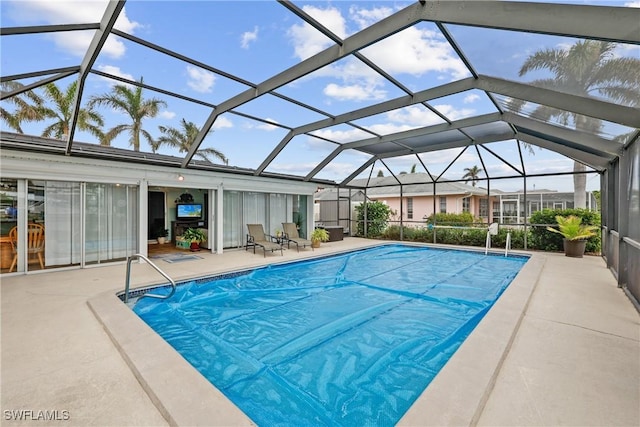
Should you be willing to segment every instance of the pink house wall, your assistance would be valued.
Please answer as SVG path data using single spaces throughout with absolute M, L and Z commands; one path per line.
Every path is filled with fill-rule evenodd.
M 409 220 L 407 209 L 407 197 L 403 197 L 403 212 L 402 221 L 409 223 L 406 225 L 412 225 L 416 226 L 424 223 L 423 218 L 427 217 L 433 214 L 433 196 L 410 196 L 413 200 L 413 218 Z M 446 197 L 446 213 L 463 213 L 463 204 L 461 195 L 450 195 L 442 197 Z M 400 221 L 400 197 L 380 197 L 378 198 L 372 197 L 372 199 L 384 202 L 396 213 L 394 220 Z M 475 195 L 470 197 L 470 202 L 469 211 L 477 218 L 479 218 L 480 202 L 481 197 Z M 436 196 L 436 204 L 435 206 L 436 212 L 440 212 L 440 196 Z M 492 197 L 489 202 L 489 216 L 492 216 L 491 208 L 494 198 Z

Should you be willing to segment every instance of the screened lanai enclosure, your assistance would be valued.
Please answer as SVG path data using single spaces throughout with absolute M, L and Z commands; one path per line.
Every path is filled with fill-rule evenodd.
M 306 229 L 313 228 L 312 187 L 336 195 L 317 197 L 333 213 L 319 222 L 335 222 L 354 234 L 351 204 L 366 199 L 398 204 L 396 221 L 401 225 L 424 226 L 424 217 L 437 212 L 472 212 L 484 222 L 527 226 L 531 213 L 547 208 L 586 208 L 602 212 L 602 255 L 621 285 L 640 300 L 640 8 L 633 1 L 528 2 L 496 1 L 331 2 L 317 1 L 110 1 L 80 2 L 3 1 L 1 18 L 2 52 L 2 221 L 16 220 L 14 201 L 34 209 L 55 209 L 64 229 L 80 229 L 79 258 L 70 257 L 70 265 L 100 258 L 101 248 L 87 258 L 91 224 L 132 224 L 141 216 L 144 221 L 108 234 L 107 256 L 142 244 L 150 185 L 184 187 L 193 182 L 210 197 L 205 201 L 222 219 L 231 190 L 265 194 L 261 209 L 269 210 L 269 201 L 287 193 L 295 199 L 299 217 L 309 217 Z M 61 208 L 75 203 L 90 214 L 75 225 Z M 99 216 L 105 206 L 121 205 L 120 217 Z M 224 220 L 215 223 L 217 240 L 227 239 Z M 282 219 L 266 213 L 265 224 L 278 224 Z M 164 178 L 154 182 L 149 176 L 162 171 Z M 16 217 L 27 227 L 27 215 Z M 48 189 L 47 197 L 32 188 Z M 289 212 L 288 201 L 277 208 Z M 96 164 L 112 172 L 97 172 Z M 223 177 L 235 177 L 230 187 Z M 349 206 L 341 213 L 340 200 Z

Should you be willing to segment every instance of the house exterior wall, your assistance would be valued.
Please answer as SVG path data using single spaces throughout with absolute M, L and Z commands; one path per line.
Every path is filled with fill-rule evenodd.
M 425 219 L 434 213 L 434 197 L 431 195 L 414 195 L 403 197 L 403 201 L 402 218 L 400 216 L 400 197 L 392 196 L 370 196 L 371 199 L 383 202 L 389 206 L 396 214 L 393 219 L 398 222 L 402 219 L 403 223 L 408 226 L 419 226 L 425 224 Z M 440 197 L 445 197 L 446 201 L 446 213 L 452 213 L 459 214 L 463 212 L 463 195 L 436 195 L 435 200 L 435 212 L 440 213 Z M 487 198 L 476 195 L 471 196 L 465 196 L 469 198 L 469 212 L 476 218 L 480 218 L 480 199 Z M 408 219 L 407 201 L 408 197 L 413 199 L 413 219 Z M 489 219 L 492 220 L 491 203 L 498 199 L 492 196 L 489 202 Z M 484 223 L 486 219 L 482 218 Z
M 26 227 L 34 208 L 33 196 L 41 193 L 46 207 L 43 214 L 46 223 L 45 238 L 49 242 L 44 248 L 51 255 L 44 260 L 45 267 L 57 268 L 71 265 L 82 268 L 88 265 L 87 250 L 94 242 L 91 232 L 96 234 L 95 241 L 109 248 L 122 246 L 123 253 L 147 253 L 148 227 L 148 186 L 177 189 L 181 192 L 188 189 L 209 191 L 209 222 L 203 226 L 209 229 L 215 229 L 215 252 L 222 252 L 222 232 L 225 226 L 222 192 L 233 191 L 271 194 L 308 196 L 306 211 L 312 209 L 312 198 L 317 186 L 312 183 L 219 172 L 179 168 L 55 154 L 39 153 L 4 148 L 0 153 L 1 166 L 0 179 L 13 182 L 13 195 L 4 197 L 15 201 L 18 218 L 9 217 L 3 212 L 2 222 L 14 221 L 20 235 L 25 236 Z M 72 224 L 65 227 L 74 238 L 73 258 L 67 263 L 51 263 L 54 258 L 62 253 L 56 249 L 52 252 L 53 242 L 64 241 L 56 237 L 48 238 L 48 234 L 57 232 L 63 227 L 56 227 L 57 218 Z M 97 212 L 116 224 L 132 225 L 128 227 L 121 226 L 123 235 L 109 237 L 108 231 L 84 225 L 89 217 Z M 31 269 L 19 246 L 18 273 Z M 2 254 L 11 257 L 11 243 L 8 235 L 2 235 Z M 90 190 L 101 196 L 104 206 L 93 208 L 90 204 Z M 54 197 L 60 195 L 71 199 L 73 203 L 54 205 Z M 98 263 L 118 260 L 125 256 L 109 253 L 106 259 L 100 259 Z M 11 267 L 2 265 L 1 273 L 10 273 Z M 313 221 L 307 221 L 307 233 L 313 229 Z M 79 251 L 84 251 L 82 257 L 76 257 Z M 37 188 L 34 181 L 43 182 Z M 33 268 L 41 268 L 38 262 Z M 9 244 L 9 251 L 3 250 Z

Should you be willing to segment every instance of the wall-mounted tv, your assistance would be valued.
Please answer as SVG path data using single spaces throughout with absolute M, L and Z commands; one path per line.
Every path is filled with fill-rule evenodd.
M 195 220 L 198 219 L 202 219 L 202 204 L 194 203 L 187 204 L 177 204 L 177 212 L 176 216 L 178 220 L 187 220 L 191 219 Z

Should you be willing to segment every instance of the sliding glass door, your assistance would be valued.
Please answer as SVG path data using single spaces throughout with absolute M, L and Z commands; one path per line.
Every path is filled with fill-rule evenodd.
M 85 264 L 97 264 L 109 261 L 122 260 L 136 252 L 138 247 L 138 222 L 139 218 L 138 199 L 139 189 L 135 186 L 111 184 L 90 183 L 86 185 L 85 244 Z
M 44 263 L 46 267 L 57 267 L 77 265 L 81 263 L 82 249 L 81 245 L 82 239 L 82 214 L 81 183 L 75 182 L 29 180 L 28 185 L 28 224 L 44 224 L 45 235 L 44 254 Z M 27 268 L 31 270 L 39 265 L 30 259 Z
M 245 233 L 243 233 L 242 206 L 242 193 L 237 191 L 224 191 L 223 196 L 223 248 L 237 248 L 243 246 L 243 237 Z

